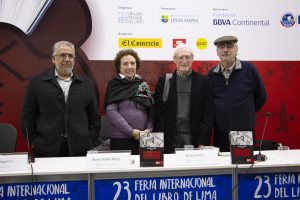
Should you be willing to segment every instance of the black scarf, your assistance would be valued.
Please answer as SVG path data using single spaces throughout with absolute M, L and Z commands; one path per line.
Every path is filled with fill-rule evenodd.
M 105 100 L 104 104 L 106 109 L 106 106 L 113 103 L 117 103 L 126 100 L 131 100 L 142 105 L 146 107 L 147 111 L 149 109 L 154 102 L 153 98 L 149 89 L 146 82 L 142 79 L 138 78 L 134 78 L 133 80 L 129 80 L 125 78 L 121 79 L 123 78 L 119 77 L 115 77 L 109 81 L 106 92 L 105 96 Z

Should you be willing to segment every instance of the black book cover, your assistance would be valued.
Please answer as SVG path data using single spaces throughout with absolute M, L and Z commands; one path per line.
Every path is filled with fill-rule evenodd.
M 254 161 L 253 148 L 254 148 L 253 143 L 253 135 L 252 131 L 230 131 L 230 148 L 231 158 L 232 164 L 246 164 L 253 163 Z
M 163 166 L 164 164 L 164 140 L 163 133 L 161 132 L 150 133 L 148 132 L 141 132 L 140 137 L 140 166 L 143 167 L 148 167 Z

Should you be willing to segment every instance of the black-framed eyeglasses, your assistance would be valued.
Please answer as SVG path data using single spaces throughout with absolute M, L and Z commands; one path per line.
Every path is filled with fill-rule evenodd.
M 62 53 L 60 54 L 55 54 L 54 56 L 58 57 L 63 60 L 67 58 L 68 57 L 70 59 L 75 59 L 75 54 L 72 54 Z

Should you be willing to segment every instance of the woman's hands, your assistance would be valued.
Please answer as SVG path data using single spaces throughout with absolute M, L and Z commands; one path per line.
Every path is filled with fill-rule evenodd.
M 150 132 L 149 129 L 147 129 L 143 131 L 137 129 L 133 129 L 132 136 L 135 140 L 139 140 L 140 136 L 140 133 L 143 132 L 149 133 Z

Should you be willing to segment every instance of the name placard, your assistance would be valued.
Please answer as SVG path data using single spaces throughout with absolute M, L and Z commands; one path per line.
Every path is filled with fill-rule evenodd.
M 110 152 L 104 151 L 89 151 L 87 154 L 87 167 L 95 169 L 96 168 L 129 168 L 131 163 L 131 152 L 129 151 L 116 151 L 118 152 L 112 151 L 108 151 Z
M 24 171 L 29 169 L 28 163 L 27 162 L 28 158 L 28 154 L 26 153 L 16 153 L 12 154 L 0 154 L 0 171 Z
M 177 166 L 194 166 L 202 164 L 208 165 L 212 164 L 216 164 L 218 160 L 218 154 L 219 150 L 218 148 L 210 147 L 211 148 L 197 149 L 188 150 L 180 149 L 176 150 L 175 157 L 176 155 L 176 162 Z

